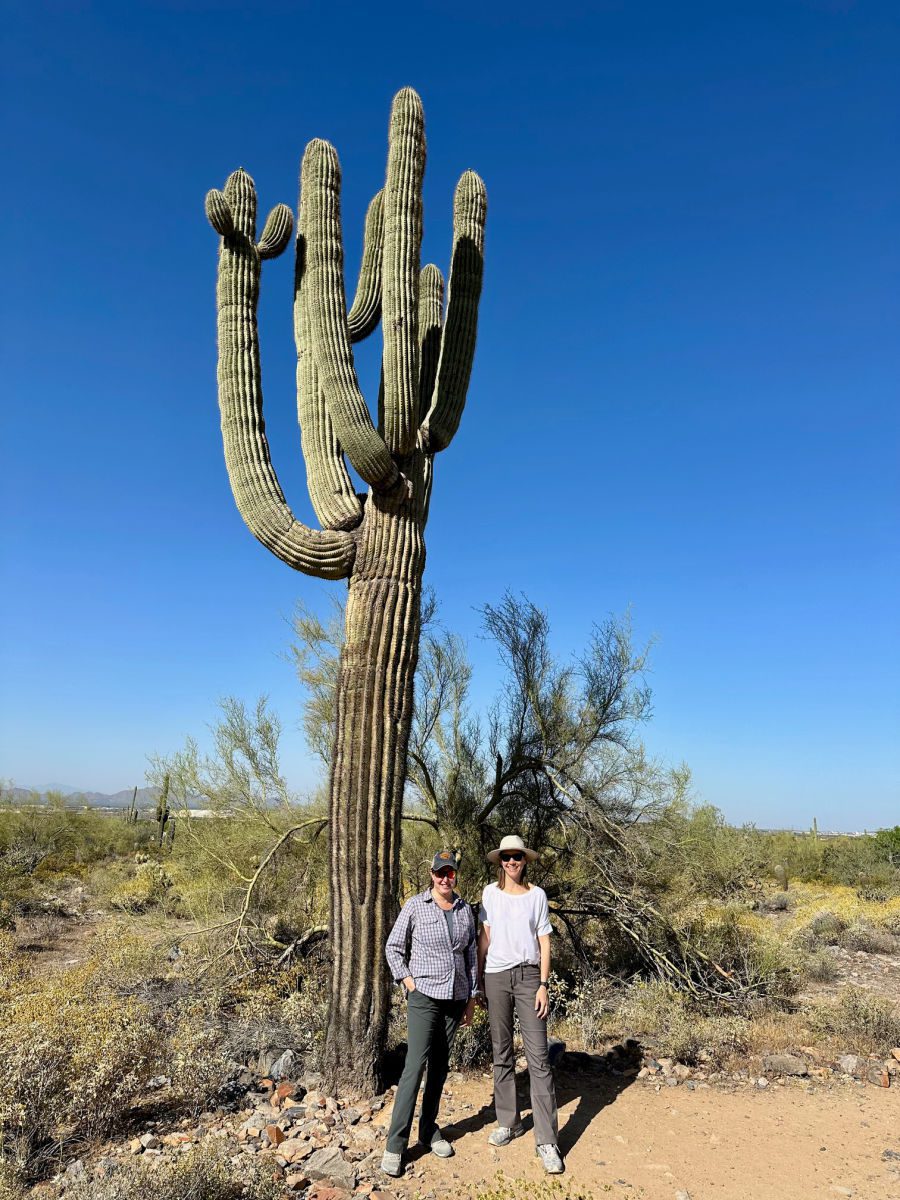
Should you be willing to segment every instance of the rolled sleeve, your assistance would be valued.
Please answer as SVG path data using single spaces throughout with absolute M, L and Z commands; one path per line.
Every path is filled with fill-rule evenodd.
M 388 936 L 385 946 L 385 954 L 392 977 L 398 983 L 412 974 L 407 956 L 407 944 L 411 921 L 412 905 L 408 901 L 401 910 Z

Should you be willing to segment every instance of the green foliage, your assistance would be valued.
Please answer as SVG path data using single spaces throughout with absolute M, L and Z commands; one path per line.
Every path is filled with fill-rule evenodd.
M 231 1164 L 221 1149 L 205 1146 L 200 1149 L 194 1149 L 174 1161 L 151 1162 L 139 1160 L 120 1164 L 103 1180 L 88 1179 L 67 1185 L 66 1200 L 278 1200 L 282 1192 L 271 1177 L 255 1173 L 249 1163 Z
M 838 1035 L 842 1044 L 859 1052 L 885 1054 L 894 1046 L 900 1045 L 900 1006 L 886 998 L 857 987 L 846 987 L 836 1004 L 820 1005 L 810 1016 L 810 1024 L 819 1032 Z
M 532 1200 L 596 1200 L 596 1193 L 587 1192 L 569 1181 L 543 1179 L 537 1182 L 532 1179 L 510 1178 L 499 1172 L 493 1183 L 478 1190 L 473 1196 L 473 1200 L 519 1200 L 526 1195 Z M 611 1185 L 603 1184 L 603 1190 L 609 1193 L 612 1189 Z
M 475 1008 L 471 1025 L 459 1027 L 451 1054 L 451 1070 L 481 1069 L 489 1069 L 492 1061 L 492 1048 L 488 1015 L 486 1009 L 479 1006 Z
M 20 1168 L 31 1167 L 41 1154 L 65 1137 L 101 1137 L 113 1129 L 123 1110 L 140 1095 L 147 1081 L 159 1069 L 162 1046 L 147 1004 L 136 997 L 104 988 L 93 963 L 44 980 L 6 970 L 0 999 L 5 1016 L 0 1028 L 0 1140 L 4 1157 Z

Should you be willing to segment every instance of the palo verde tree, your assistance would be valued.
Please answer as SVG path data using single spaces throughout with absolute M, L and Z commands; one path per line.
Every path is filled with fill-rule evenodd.
M 281 254 L 291 237 L 292 215 L 286 204 L 273 208 L 257 241 L 255 187 L 240 168 L 206 198 L 207 216 L 221 237 L 218 276 L 218 386 L 226 464 L 237 507 L 254 536 L 286 564 L 308 575 L 348 581 L 344 644 L 341 651 L 329 791 L 332 977 L 323 1067 L 331 1087 L 375 1089 L 389 1006 L 389 983 L 382 952 L 397 896 L 400 825 L 420 628 L 421 585 L 434 456 L 452 442 L 462 415 L 473 359 L 482 276 L 486 193 L 480 177 L 467 170 L 454 195 L 453 242 L 446 312 L 441 271 L 431 264 L 420 270 L 425 153 L 424 116 L 419 96 L 409 87 L 398 93 L 391 108 L 386 183 L 369 205 L 357 292 L 349 312 L 345 300 L 339 161 L 333 146 L 317 138 L 307 145 L 301 168 L 294 297 L 299 419 L 308 490 L 321 530 L 312 530 L 294 518 L 273 467 L 265 431 L 256 312 L 262 260 Z M 384 344 L 376 426 L 357 381 L 351 346 L 373 332 L 381 319 Z M 363 497 L 355 492 L 347 462 L 369 486 Z

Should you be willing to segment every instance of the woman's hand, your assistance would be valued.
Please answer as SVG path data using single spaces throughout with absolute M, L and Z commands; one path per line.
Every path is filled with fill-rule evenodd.
M 409 994 L 416 990 L 415 982 L 413 976 L 407 976 L 401 981 Z
M 548 990 L 545 984 L 541 984 L 536 993 L 534 1007 L 537 1014 L 540 1019 L 546 1019 L 549 1012 L 549 995 Z
M 461 1021 L 462 1025 L 466 1026 L 472 1023 L 476 1003 L 476 999 L 473 995 L 469 1000 L 466 1005 Z

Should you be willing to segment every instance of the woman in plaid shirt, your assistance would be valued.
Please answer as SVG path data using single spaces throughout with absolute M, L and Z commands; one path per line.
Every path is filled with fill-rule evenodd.
M 457 859 L 450 850 L 436 852 L 431 867 L 431 888 L 408 899 L 386 941 L 386 956 L 393 978 L 406 989 L 408 1021 L 407 1053 L 404 1069 L 395 1098 L 391 1124 L 381 1166 L 385 1173 L 399 1177 L 410 1134 L 415 1102 L 423 1074 L 427 1071 L 419 1124 L 419 1142 L 441 1157 L 450 1157 L 454 1151 L 437 1126 L 437 1114 L 448 1067 L 450 1049 L 460 1023 L 471 1022 L 477 988 L 477 954 L 475 921 L 471 906 L 456 893 Z

